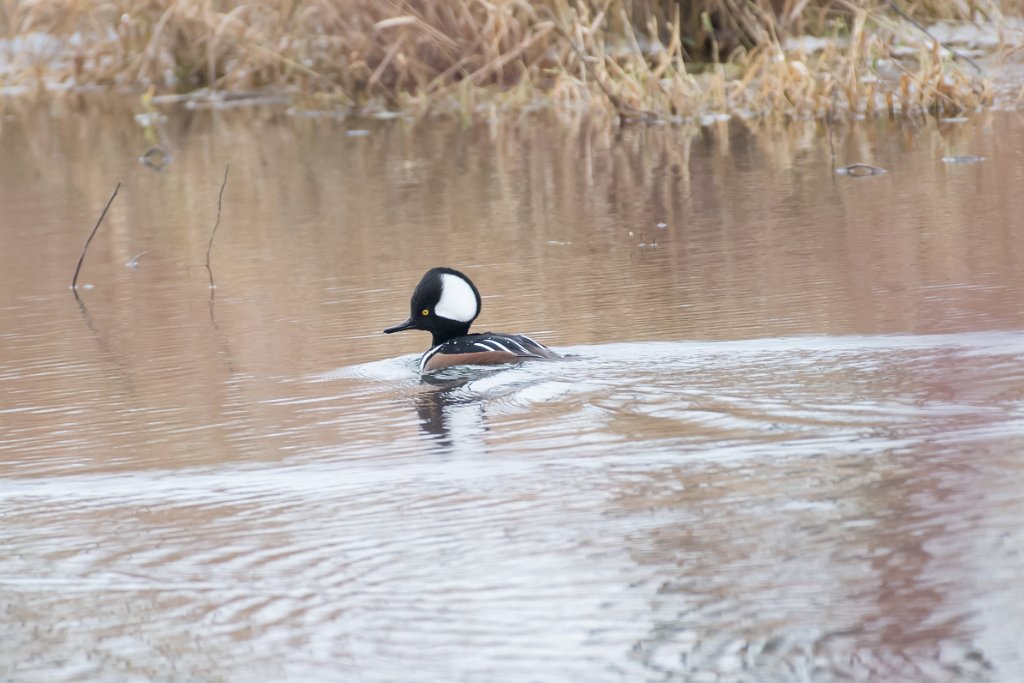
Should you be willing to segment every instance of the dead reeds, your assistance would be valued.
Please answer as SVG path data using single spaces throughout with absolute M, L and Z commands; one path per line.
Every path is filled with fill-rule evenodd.
M 467 117 L 548 108 L 561 114 L 600 113 L 621 121 L 672 121 L 718 115 L 813 117 L 836 113 L 946 114 L 974 109 L 992 101 L 989 82 L 921 28 L 935 18 L 999 20 L 999 0 L 972 2 L 969 10 L 950 0 L 931 0 L 908 7 L 848 0 L 699 0 L 695 2 L 606 0 L 283 0 L 256 3 L 203 0 L 114 0 L 105 4 L 79 0 L 42 0 L 13 4 L 13 11 L 0 14 L 0 29 L 19 43 L 8 43 L 6 83 L 31 92 L 102 84 L 206 97 L 271 88 L 291 97 L 297 109 L 373 112 L 400 110 L 413 113 L 454 112 Z

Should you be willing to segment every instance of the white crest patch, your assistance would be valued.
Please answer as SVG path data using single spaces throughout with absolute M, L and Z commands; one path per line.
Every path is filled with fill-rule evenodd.
M 442 288 L 441 296 L 435 308 L 436 315 L 461 322 L 471 322 L 478 313 L 477 299 L 470 285 L 460 277 L 447 273 L 441 274 Z

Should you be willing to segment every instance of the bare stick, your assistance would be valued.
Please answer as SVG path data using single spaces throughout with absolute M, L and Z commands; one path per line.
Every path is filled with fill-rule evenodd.
M 833 90 L 832 104 L 827 116 L 826 121 L 828 129 L 830 152 L 831 166 L 833 182 L 835 184 L 836 156 L 834 141 L 834 118 L 837 105 L 837 92 Z
M 121 182 L 119 181 L 110 197 L 85 243 L 75 270 L 71 287 L 77 298 L 77 280 L 87 249 L 101 224 L 120 188 Z
M 221 220 L 221 211 L 223 194 L 226 186 L 230 164 L 227 163 L 218 199 L 218 204 L 216 221 L 209 240 L 206 258 L 206 266 L 209 275 L 211 288 L 215 287 L 210 263 L 210 257 L 214 239 Z

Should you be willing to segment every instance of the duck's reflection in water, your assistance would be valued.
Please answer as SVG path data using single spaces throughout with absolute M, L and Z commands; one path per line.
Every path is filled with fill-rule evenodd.
M 481 453 L 487 447 L 483 436 L 488 430 L 486 414 L 486 397 L 471 388 L 472 382 L 497 373 L 500 369 L 459 368 L 420 377 L 425 389 L 416 396 L 415 407 L 420 419 L 420 432 L 436 447 L 453 453 L 470 449 Z

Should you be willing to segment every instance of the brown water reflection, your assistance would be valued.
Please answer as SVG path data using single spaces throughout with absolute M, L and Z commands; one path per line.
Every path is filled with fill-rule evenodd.
M 274 109 L 172 112 L 160 131 L 144 131 L 123 106 L 76 100 L 0 105 L 0 330 L 0 681 L 109 680 L 779 681 L 836 680 L 1012 681 L 1024 679 L 1020 492 L 1024 477 L 1024 241 L 1020 121 L 1011 114 L 982 115 L 963 124 L 860 122 L 836 128 L 834 163 L 819 123 L 773 128 L 735 124 L 700 130 L 558 128 L 534 119 L 497 127 L 302 118 Z M 413 372 L 423 336 L 386 337 L 378 332 L 406 312 L 409 291 L 426 268 L 440 263 L 465 268 L 485 295 L 481 327 L 526 332 L 577 357 L 566 363 L 451 374 L 422 383 Z M 125 183 L 86 259 L 80 307 L 67 288 L 81 245 L 117 179 Z M 225 164 L 232 164 L 213 259 L 214 293 L 202 268 Z M 832 167 L 855 162 L 877 163 L 890 173 L 866 178 L 836 177 Z M 159 140 L 173 159 L 161 173 L 136 160 Z M 944 164 L 943 156 L 986 156 L 981 164 Z

